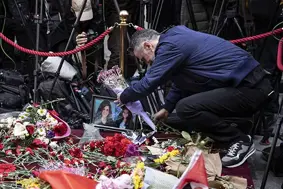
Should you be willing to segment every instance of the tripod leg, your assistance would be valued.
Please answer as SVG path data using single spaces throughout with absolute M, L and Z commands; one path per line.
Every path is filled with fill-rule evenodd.
M 272 142 L 271 148 L 269 153 L 268 160 L 264 173 L 262 180 L 261 186 L 260 189 L 265 189 L 266 184 L 268 177 L 270 167 L 271 163 L 274 153 L 277 142 L 280 132 L 283 121 L 283 120 L 281 113 L 282 112 L 279 112 L 278 117 L 280 116 L 280 121 L 278 125 L 276 126 L 275 135 Z M 281 110 L 283 104 L 283 100 L 281 100 L 281 102 L 279 110 Z
M 216 36 L 219 36 L 223 29 L 227 23 L 228 22 L 228 18 L 225 18 L 225 19 L 222 26 L 221 27 L 217 33 Z
M 243 37 L 245 37 L 240 25 L 239 24 L 239 23 L 237 19 L 237 18 L 234 17 L 233 20 L 237 27 L 241 35 L 241 37 L 245 38 Z
M 157 8 L 154 19 L 152 25 L 152 27 L 151 28 L 155 30 L 157 29 L 160 16 L 164 2 L 164 0 L 159 0 L 158 3 Z
M 210 22 L 209 20 L 209 24 L 208 33 L 211 33 L 212 29 L 212 25 L 214 24 L 215 15 L 214 17 L 216 9 L 216 8 L 218 4 L 218 0 L 216 0 L 215 3 L 211 17 Z
M 216 22 L 213 27 L 212 32 L 213 33 L 210 33 L 215 35 L 218 28 L 219 20 L 221 16 L 223 9 L 225 1 L 226 0 L 222 0 L 221 6 L 219 12 L 219 13 L 216 19 Z
M 39 49 L 40 26 L 42 20 L 43 12 L 43 0 L 40 0 L 40 11 L 40 15 L 38 15 L 38 2 L 39 0 L 36 0 L 35 11 L 35 19 L 37 19 L 36 22 L 36 51 L 40 50 Z M 39 66 L 39 56 L 37 55 L 35 55 L 35 63 L 34 80 L 34 95 L 33 99 L 34 103 L 37 103 L 37 82 Z

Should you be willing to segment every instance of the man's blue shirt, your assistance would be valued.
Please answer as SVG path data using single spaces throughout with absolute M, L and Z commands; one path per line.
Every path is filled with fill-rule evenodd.
M 237 87 L 244 78 L 259 64 L 249 53 L 233 44 L 219 37 L 191 30 L 184 26 L 177 26 L 167 31 L 166 33 L 161 35 L 155 51 L 155 59 L 152 65 L 145 75 L 141 80 L 125 90 L 120 97 L 122 103 L 126 103 L 135 101 L 141 99 L 149 94 L 160 85 L 168 80 L 172 80 L 173 84 L 172 88 L 167 96 L 164 108 L 171 112 L 174 108 L 176 104 L 180 99 L 185 97 L 192 93 L 201 92 L 201 90 L 197 90 L 198 86 L 205 87 L 209 90 L 221 87 Z M 193 75 L 199 76 L 207 79 L 205 82 L 191 77 Z M 212 81 L 210 84 L 210 80 L 217 81 L 222 85 L 216 85 Z

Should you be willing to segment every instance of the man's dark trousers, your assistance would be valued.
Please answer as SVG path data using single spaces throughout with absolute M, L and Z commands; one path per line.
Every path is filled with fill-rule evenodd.
M 216 141 L 226 143 L 230 143 L 241 139 L 241 137 L 246 136 L 237 128 L 232 126 L 224 121 L 224 117 L 242 117 L 250 115 L 258 110 L 265 101 L 272 90 L 269 80 L 265 76 L 264 71 L 258 66 L 254 71 L 247 76 L 236 88 L 228 87 L 219 88 L 195 94 L 182 99 L 177 103 L 176 108 L 177 116 L 187 123 L 188 126 L 193 128 L 196 131 L 204 134 Z

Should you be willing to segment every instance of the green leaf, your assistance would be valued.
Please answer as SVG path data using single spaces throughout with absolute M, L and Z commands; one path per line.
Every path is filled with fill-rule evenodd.
M 190 142 L 192 141 L 191 135 L 188 133 L 184 131 L 182 131 L 181 135 L 183 135 L 181 136 Z

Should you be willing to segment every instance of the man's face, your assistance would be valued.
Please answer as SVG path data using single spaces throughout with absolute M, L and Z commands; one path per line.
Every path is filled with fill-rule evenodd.
M 134 51 L 134 55 L 141 61 L 139 62 L 143 62 L 147 64 L 152 64 L 153 60 L 154 62 L 155 56 L 155 47 L 149 42 L 144 42 L 141 48 L 137 50 Z

